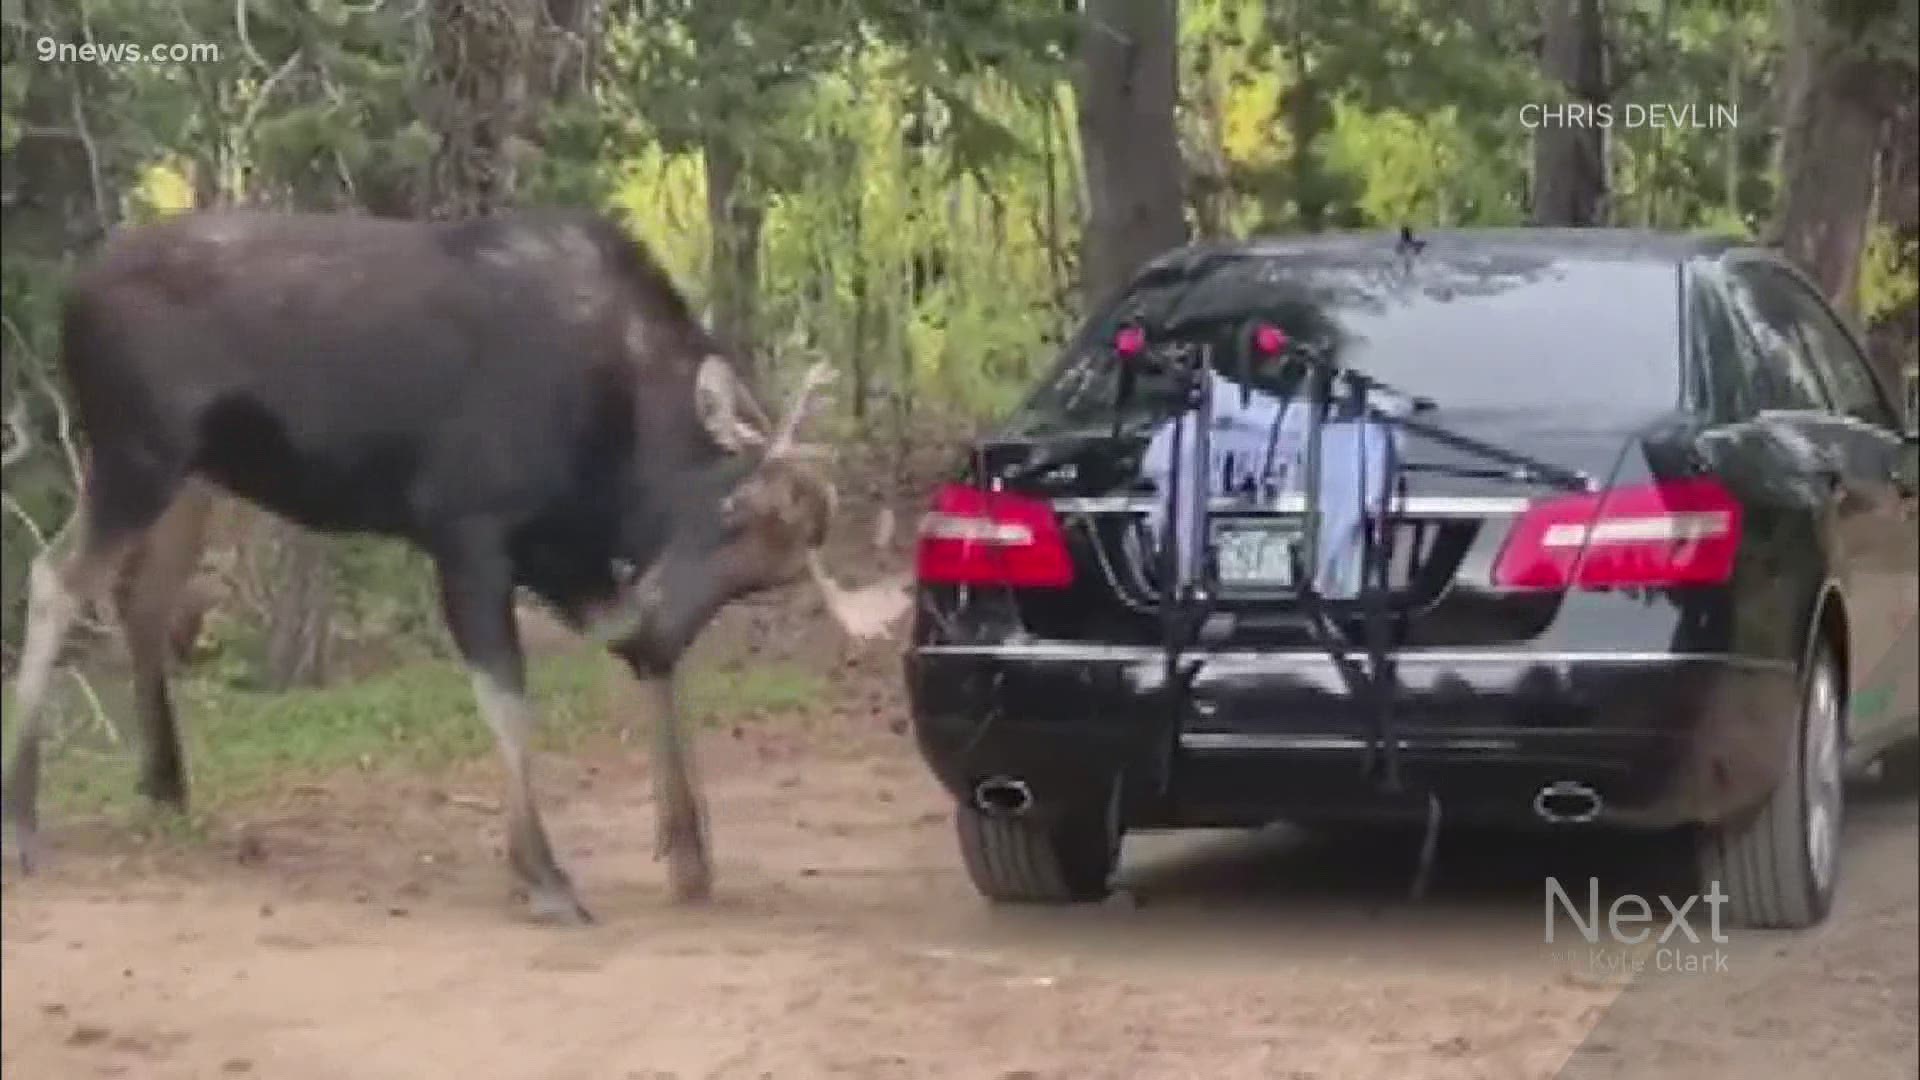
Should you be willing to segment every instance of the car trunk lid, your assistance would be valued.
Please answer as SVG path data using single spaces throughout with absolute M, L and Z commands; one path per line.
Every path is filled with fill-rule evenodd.
M 1018 632 L 1049 640 L 1120 645 L 1152 645 L 1160 640 L 1161 571 L 1153 522 L 1160 497 L 1139 468 L 1146 440 L 1090 431 L 1036 439 L 993 439 L 980 446 L 969 473 L 1013 506 L 1045 506 L 1065 554 L 1066 574 L 1007 590 Z M 1389 573 L 1396 645 L 1517 645 L 1545 630 L 1562 594 L 1554 589 L 1505 590 L 1495 582 L 1495 566 L 1526 511 L 1561 493 L 1540 483 L 1516 484 L 1505 476 L 1510 470 L 1411 430 L 1402 439 L 1403 472 L 1391 506 L 1393 551 Z M 1533 411 L 1486 409 L 1423 414 L 1422 422 L 1606 483 L 1641 436 L 1646 421 L 1573 424 L 1572 418 Z M 1219 648 L 1313 648 L 1316 643 L 1297 598 L 1283 594 L 1225 597 L 1205 644 Z M 1284 494 L 1263 503 L 1215 496 L 1210 510 L 1221 520 L 1301 525 L 1305 508 L 1302 495 Z M 1327 610 L 1357 645 L 1362 614 L 1351 600 L 1334 600 Z M 1323 498 L 1356 498 L 1356 493 L 1325 492 Z

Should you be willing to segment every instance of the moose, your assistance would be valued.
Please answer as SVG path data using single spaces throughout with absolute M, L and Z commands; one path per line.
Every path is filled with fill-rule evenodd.
M 778 426 L 645 246 L 602 215 L 570 209 L 531 209 L 455 221 L 408 221 L 350 214 L 220 210 L 189 213 L 116 232 L 68 290 L 61 317 L 61 365 L 90 454 L 66 543 L 33 561 L 15 699 L 19 728 L 0 797 L 24 875 L 43 859 L 36 809 L 50 674 L 82 605 L 112 594 L 130 655 L 140 747 L 138 791 L 158 806 L 185 809 L 188 785 L 169 689 L 169 617 L 198 561 L 209 505 L 221 493 L 318 532 L 392 537 L 427 554 L 436 571 L 443 616 L 505 765 L 508 856 L 517 891 L 535 920 L 569 925 L 595 921 L 553 853 L 536 800 L 529 740 L 535 722 L 514 612 L 522 588 L 626 664 L 654 715 L 655 858 L 668 858 L 670 896 L 682 903 L 707 898 L 712 886 L 705 810 L 672 688 L 678 660 L 717 611 L 738 598 L 811 578 L 836 622 L 857 639 L 881 634 L 909 603 L 899 583 L 845 589 L 824 570 L 821 551 L 838 502 L 824 465 L 831 452 L 795 440 L 811 396 L 831 377 L 815 364 Z

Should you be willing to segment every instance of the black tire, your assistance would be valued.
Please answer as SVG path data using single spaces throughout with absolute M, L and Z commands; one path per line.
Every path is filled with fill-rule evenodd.
M 1062 815 L 1011 816 L 987 813 L 964 803 L 956 807 L 956 829 L 964 865 L 972 884 L 982 896 L 996 903 L 1049 904 L 1088 903 L 1105 899 L 1111 891 L 1111 879 L 1118 862 L 1121 833 L 1113 807 L 1094 807 Z
M 1727 898 L 1723 911 L 1730 925 L 1762 929 L 1801 929 L 1820 924 L 1829 913 L 1839 877 L 1839 821 L 1844 812 L 1842 777 L 1844 697 L 1843 683 L 1832 649 L 1823 641 L 1815 649 L 1804 680 L 1793 757 L 1775 790 L 1756 812 L 1699 831 L 1697 854 L 1698 886 L 1703 896 L 1712 897 L 1715 883 Z M 1822 774 L 1834 790 L 1820 797 L 1827 806 L 1822 816 L 1812 813 L 1808 779 L 1810 771 Z M 1829 845 L 1822 870 L 1814 852 L 1818 844 Z M 1824 720 L 1815 714 L 1822 707 L 1832 711 Z

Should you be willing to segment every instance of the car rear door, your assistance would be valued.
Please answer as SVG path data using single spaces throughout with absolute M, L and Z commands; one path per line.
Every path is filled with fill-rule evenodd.
M 1892 397 L 1879 383 L 1857 343 L 1814 288 L 1801 275 L 1766 255 L 1734 261 L 1730 279 L 1763 346 L 1780 368 L 1791 372 L 1818 401 L 1798 418 L 1795 428 L 1814 443 L 1826 480 L 1834 486 L 1832 574 L 1842 582 L 1851 628 L 1849 679 L 1853 736 L 1870 740 L 1920 707 L 1914 675 L 1915 630 L 1920 624 L 1920 568 L 1920 542 L 1911 491 L 1903 490 L 1903 442 Z
M 1853 608 L 1874 625 L 1881 651 L 1865 658 L 1867 665 L 1853 698 L 1854 722 L 1869 730 L 1897 722 L 1920 710 L 1915 674 L 1916 630 L 1920 630 L 1920 527 L 1894 395 L 1881 382 L 1854 336 L 1804 276 L 1776 264 L 1770 272 L 1782 281 L 1781 289 L 1795 299 L 1801 338 L 1807 355 L 1826 386 L 1844 430 L 1848 469 L 1870 503 L 1862 519 L 1859 577 L 1872 587 L 1872 596 L 1854 598 Z

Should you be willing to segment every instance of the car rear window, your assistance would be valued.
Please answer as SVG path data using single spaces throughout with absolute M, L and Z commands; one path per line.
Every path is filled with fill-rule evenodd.
M 1119 369 L 1110 345 L 1121 326 L 1139 320 L 1155 339 L 1213 343 L 1217 365 L 1236 371 L 1252 320 L 1271 321 L 1296 341 L 1316 345 L 1343 366 L 1359 370 L 1407 393 L 1431 398 L 1443 409 L 1544 409 L 1613 413 L 1671 409 L 1679 402 L 1681 360 L 1678 269 L 1670 261 L 1594 258 L 1567 259 L 1523 251 L 1419 256 L 1409 262 L 1392 255 L 1234 254 L 1203 256 L 1200 263 L 1147 272 L 1102 313 L 1084 324 L 1062 358 L 1013 419 L 1013 428 L 1031 435 L 1111 424 Z M 1169 413 L 1173 402 L 1165 382 L 1143 379 L 1133 392 L 1122 423 L 1150 422 Z

